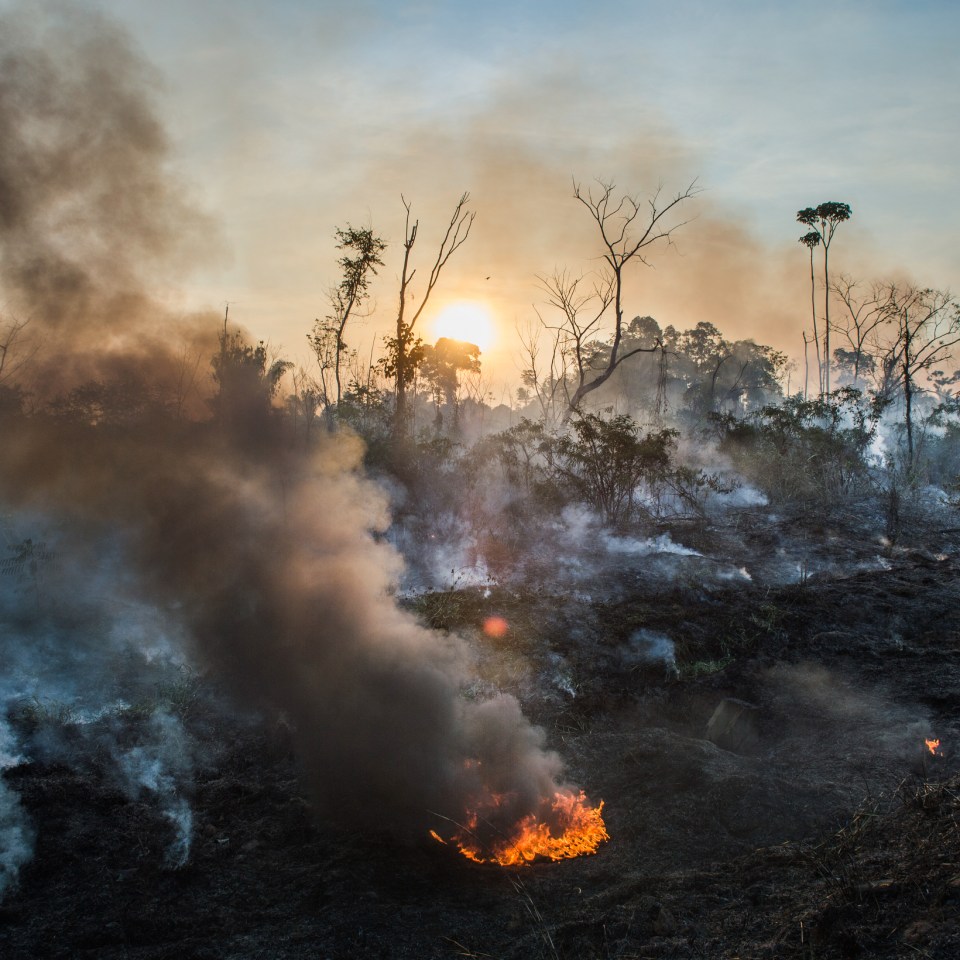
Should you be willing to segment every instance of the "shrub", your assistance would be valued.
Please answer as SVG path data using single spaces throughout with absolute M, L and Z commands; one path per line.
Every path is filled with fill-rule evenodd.
M 814 499 L 823 502 L 843 498 L 869 489 L 871 480 L 869 452 L 884 405 L 881 401 L 865 399 L 859 390 L 845 387 L 822 397 L 806 400 L 799 395 L 787 398 L 781 406 L 767 406 L 742 421 L 728 415 L 715 416 L 713 420 L 722 436 L 721 451 L 730 456 L 738 470 L 774 502 Z

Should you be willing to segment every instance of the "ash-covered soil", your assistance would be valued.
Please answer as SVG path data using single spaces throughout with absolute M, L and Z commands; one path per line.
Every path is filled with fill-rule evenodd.
M 429 838 L 349 833 L 311 806 L 284 717 L 244 715 L 228 707 L 208 677 L 170 701 L 199 758 L 183 795 L 191 812 L 189 854 L 177 848 L 179 826 L 161 790 L 133 796 L 119 786 L 98 723 L 135 745 L 150 719 L 132 710 L 84 723 L 24 706 L 8 718 L 25 746 L 22 760 L 3 775 L 34 826 L 36 848 L 0 907 L 0 954 L 5 958 L 403 958 L 858 957 L 960 957 L 960 667 L 960 543 L 955 532 L 929 528 L 896 548 L 884 545 L 863 518 L 851 515 L 818 522 L 755 510 L 657 532 L 691 553 L 614 547 L 588 570 L 527 577 L 508 586 L 441 591 L 408 600 L 428 624 L 464 633 L 477 652 L 475 697 L 497 690 L 515 693 L 593 800 L 602 800 L 611 840 L 593 857 L 516 869 L 474 865 Z M 504 637 L 487 637 L 481 626 L 493 614 L 510 624 Z M 72 743 L 85 762 L 61 762 L 53 741 Z M 923 742 L 936 737 L 942 745 L 934 756 Z

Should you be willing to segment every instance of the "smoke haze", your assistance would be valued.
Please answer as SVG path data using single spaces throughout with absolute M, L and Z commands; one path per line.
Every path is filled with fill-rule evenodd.
M 179 354 L 214 349 L 216 328 L 198 329 L 197 322 L 168 314 L 152 296 L 163 287 L 162 278 L 204 258 L 218 245 L 211 221 L 194 208 L 170 170 L 168 145 L 152 92 L 159 82 L 156 73 L 144 63 L 127 34 L 103 15 L 68 4 L 20 5 L 0 16 L 0 285 L 4 313 L 30 325 L 29 336 L 36 349 L 31 387 L 48 394 L 96 377 L 148 377 L 158 384 L 176 378 Z
M 361 445 L 347 436 L 324 439 L 309 462 L 286 458 L 257 433 L 259 424 L 140 423 L 135 430 L 115 430 L 62 418 L 18 418 L 5 430 L 0 492 L 2 506 L 55 532 L 58 563 L 75 595 L 113 589 L 130 603 L 156 611 L 164 633 L 184 636 L 192 658 L 226 680 L 247 703 L 282 711 L 292 723 L 313 793 L 329 816 L 370 825 L 424 829 L 442 817 L 461 823 L 470 802 L 491 792 L 511 794 L 500 827 L 540 808 L 557 790 L 562 766 L 510 697 L 471 703 L 460 694 L 470 677 L 470 656 L 459 639 L 428 631 L 396 606 L 391 596 L 402 563 L 392 548 L 376 539 L 390 521 L 385 496 L 360 475 Z M 95 376 L 106 382 L 128 381 L 131 394 L 175 391 L 187 361 L 214 353 L 216 326 L 209 317 L 176 322 L 147 292 L 162 270 L 171 271 L 193 256 L 208 227 L 166 172 L 167 144 L 149 93 L 155 79 L 123 32 L 101 17 L 45 4 L 38 13 L 26 7 L 3 17 L 0 45 L 0 274 L 9 308 L 30 321 L 41 348 L 22 383 L 42 397 L 54 397 Z M 190 813 L 179 789 L 191 777 L 181 728 L 163 711 L 153 713 L 143 744 L 114 751 L 116 771 L 130 797 L 149 791 L 178 832 L 169 857 L 181 863 L 189 851 Z M 101 689 L 115 649 L 106 637 L 84 637 L 80 651 L 64 646 L 76 638 L 46 634 L 49 662 L 66 677 L 59 690 Z M 6 873 L 15 871 L 29 828 L 19 821 L 16 797 L 0 794 L 0 828 L 8 835 Z M 46 603 L 37 580 L 34 584 L 38 610 Z

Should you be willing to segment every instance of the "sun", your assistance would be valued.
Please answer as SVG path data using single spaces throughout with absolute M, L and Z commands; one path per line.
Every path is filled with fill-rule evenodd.
M 457 301 L 442 308 L 433 321 L 431 327 L 434 340 L 443 337 L 475 344 L 482 352 L 486 352 L 495 340 L 495 332 L 490 312 L 486 306 L 476 301 Z

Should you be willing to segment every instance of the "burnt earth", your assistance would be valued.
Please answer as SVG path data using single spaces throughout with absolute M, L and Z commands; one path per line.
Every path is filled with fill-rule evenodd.
M 773 556 L 791 525 L 793 550 L 815 560 L 811 576 L 723 579 L 688 568 L 686 580 L 622 562 L 573 590 L 551 591 L 549 584 L 451 593 L 420 608 L 473 639 L 478 653 L 478 697 L 491 688 L 514 691 L 568 763 L 570 776 L 605 806 L 611 841 L 593 857 L 517 870 L 473 865 L 427 838 L 379 836 L 342 831 L 333 812 L 318 813 L 302 786 L 290 731 L 280 718 L 239 718 L 212 695 L 193 702 L 183 721 L 206 755 L 192 778 L 193 842 L 188 861 L 178 868 L 167 856 L 174 830 L 155 801 L 122 793 L 94 752 L 83 767 L 29 759 L 5 774 L 36 830 L 36 851 L 0 907 L 0 956 L 7 958 L 125 958 L 417 958 L 848 957 L 960 956 L 960 767 L 950 745 L 960 742 L 960 550 L 944 540 L 884 551 L 852 522 L 810 526 L 790 517 L 764 521 L 746 514 L 715 525 L 673 529 L 674 540 L 733 566 Z M 637 630 L 672 639 L 676 663 L 635 656 Z M 711 718 L 726 699 L 750 736 L 708 739 Z M 493 613 L 511 623 L 505 638 L 485 639 L 478 626 Z M 939 736 L 942 756 L 928 754 L 922 739 Z M 39 732 L 14 717 L 27 741 Z

